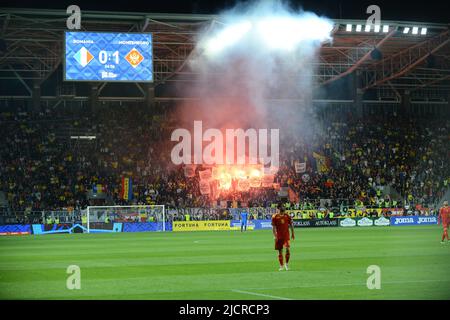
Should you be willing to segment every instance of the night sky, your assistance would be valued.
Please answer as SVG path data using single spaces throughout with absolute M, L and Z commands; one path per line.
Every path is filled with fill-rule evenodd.
M 382 19 L 389 20 L 435 22 L 444 23 L 450 23 L 450 15 L 445 1 L 429 0 L 424 1 L 412 0 L 413 1 L 397 0 L 358 0 L 306 0 L 298 1 L 292 0 L 288 2 L 294 8 L 302 8 L 330 18 L 357 19 L 365 19 L 369 16 L 365 13 L 367 7 L 372 4 L 378 4 L 381 8 Z M 0 7 L 44 8 L 59 9 L 65 9 L 68 5 L 75 4 L 79 5 L 82 10 L 119 11 L 124 12 L 183 13 L 206 14 L 215 14 L 234 5 L 237 1 L 198 0 L 194 1 L 168 0 L 150 0 L 144 1 L 140 0 L 126 1 L 124 7 L 124 2 L 118 0 L 102 1 L 71 0 L 69 1 L 64 0 L 60 1 L 37 0 L 0 0 Z

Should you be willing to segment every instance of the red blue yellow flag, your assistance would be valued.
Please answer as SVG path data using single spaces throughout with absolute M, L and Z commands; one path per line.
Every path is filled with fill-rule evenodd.
M 121 198 L 125 200 L 131 200 L 133 197 L 132 183 L 132 179 L 131 178 L 123 177 L 122 180 L 122 187 Z

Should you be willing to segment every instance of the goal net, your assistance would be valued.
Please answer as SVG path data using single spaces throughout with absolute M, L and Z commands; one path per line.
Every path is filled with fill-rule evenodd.
M 153 231 L 166 231 L 166 218 L 164 205 L 133 205 L 131 206 L 88 206 L 86 212 L 85 227 L 88 233 L 99 232 L 120 232 L 126 223 L 152 223 Z

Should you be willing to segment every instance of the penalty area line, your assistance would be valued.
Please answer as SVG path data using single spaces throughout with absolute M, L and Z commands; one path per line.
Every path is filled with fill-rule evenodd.
M 260 296 L 265 297 L 277 299 L 282 300 L 291 300 L 293 299 L 282 297 L 276 296 L 263 294 L 259 293 L 252 292 L 239 290 L 230 290 L 233 292 L 250 295 Z

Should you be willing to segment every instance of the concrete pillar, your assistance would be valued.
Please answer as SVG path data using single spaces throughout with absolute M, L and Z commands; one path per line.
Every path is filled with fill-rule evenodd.
M 443 114 L 445 116 L 448 118 L 450 118 L 450 91 L 447 98 L 447 106 L 443 105 L 445 108 L 445 110 Z
M 355 103 L 354 104 L 354 114 L 357 118 L 361 118 L 364 116 L 363 109 L 363 98 L 364 92 L 361 88 L 361 71 L 357 70 L 353 75 L 353 92 L 352 97 Z
M 146 89 L 146 105 L 149 112 L 152 113 L 154 112 L 155 102 L 155 92 L 154 87 L 153 85 L 149 85 Z
M 407 116 L 411 115 L 411 102 L 410 91 L 408 90 L 404 90 L 403 93 L 402 97 L 401 106 L 400 115 L 407 115 Z
M 35 82 L 34 84 L 33 82 L 32 93 L 32 97 L 31 110 L 29 110 L 33 113 L 37 113 L 41 111 L 41 87 L 39 83 Z
M 363 90 L 358 88 L 355 100 L 355 109 L 356 107 L 355 113 L 358 118 L 360 118 L 364 117 L 364 113 L 363 98 L 363 94 L 364 94 Z
M 99 88 L 97 84 L 93 84 L 91 87 L 90 98 L 90 108 L 91 112 L 97 112 L 99 108 L 99 103 L 98 99 L 99 93 L 98 94 Z

